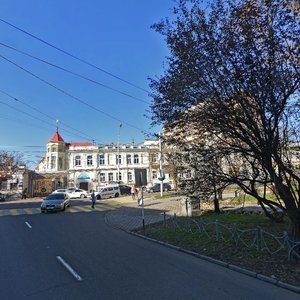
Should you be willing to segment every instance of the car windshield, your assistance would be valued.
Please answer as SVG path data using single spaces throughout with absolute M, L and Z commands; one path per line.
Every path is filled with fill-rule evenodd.
M 65 195 L 62 193 L 58 193 L 54 194 L 51 194 L 46 197 L 45 200 L 60 200 L 64 199 Z

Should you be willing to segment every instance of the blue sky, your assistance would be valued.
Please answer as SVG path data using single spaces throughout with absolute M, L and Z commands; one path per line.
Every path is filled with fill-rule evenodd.
M 0 18 L 11 24 L 107 71 L 142 88 L 138 89 L 100 71 L 84 64 L 54 49 L 0 21 L 0 110 L 0 125 L 1 131 L 0 150 L 24 152 L 25 158 L 32 166 L 41 158 L 48 140 L 55 132 L 57 118 L 59 122 L 59 130 L 65 141 L 85 141 L 92 138 L 98 143 L 117 143 L 120 123 L 122 123 L 120 143 L 130 143 L 134 137 L 135 142 L 141 142 L 145 139 L 143 132 L 158 132 L 160 128 L 150 128 L 151 120 L 145 117 L 151 101 L 144 89 L 149 91 L 149 82 L 147 78 L 162 74 L 163 70 L 163 62 L 168 53 L 163 37 L 150 28 L 152 24 L 169 15 L 174 4 L 173 0 L 120 0 L 102 1 L 96 0 L 82 1 L 60 0 L 43 1 L 33 0 L 0 0 Z M 82 79 L 10 49 L 7 46 L 17 49 L 100 83 L 96 84 Z M 120 92 L 115 92 L 100 85 L 101 83 Z M 54 88 L 44 82 L 48 82 L 59 89 Z M 15 100 L 5 94 L 12 96 Z

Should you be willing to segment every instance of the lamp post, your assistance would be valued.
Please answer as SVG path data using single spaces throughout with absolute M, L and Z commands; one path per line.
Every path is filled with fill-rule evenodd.
M 117 153 L 117 180 L 120 185 L 120 132 L 122 125 L 122 124 L 119 125 L 118 136 L 118 144 L 117 148 L 118 146 Z
M 163 161 L 162 146 L 161 137 L 161 133 L 159 133 L 159 156 L 160 170 L 160 174 L 159 176 L 161 177 L 157 178 L 161 181 L 160 184 L 160 192 L 162 198 L 163 196 L 163 181 L 165 178 L 163 168 Z

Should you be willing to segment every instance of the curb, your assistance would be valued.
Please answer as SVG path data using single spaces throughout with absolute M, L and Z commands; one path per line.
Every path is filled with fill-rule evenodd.
M 229 264 L 225 262 L 206 256 L 177 246 L 161 241 L 130 231 L 126 230 L 123 230 L 130 234 L 162 245 L 175 250 L 180 251 L 185 253 L 199 258 L 232 270 L 243 274 L 252 277 L 256 278 L 260 280 L 280 287 L 294 292 L 300 294 L 300 286 L 296 286 L 282 282 L 274 278 L 260 274 L 256 273 L 256 272 L 245 269 L 235 265 Z

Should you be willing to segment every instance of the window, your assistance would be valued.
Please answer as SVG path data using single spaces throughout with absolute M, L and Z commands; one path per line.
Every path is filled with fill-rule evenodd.
M 60 156 L 58 159 L 58 168 L 61 169 L 63 168 L 62 163 L 62 159 Z
M 51 156 L 51 169 L 55 168 L 56 162 L 56 156 L 52 155 Z
M 116 164 L 121 164 L 121 155 L 119 154 L 117 155 L 116 156 Z
M 92 166 L 93 164 L 93 162 L 92 155 L 88 155 L 87 158 L 87 166 Z
M 113 173 L 108 173 L 108 181 L 113 181 Z
M 132 172 L 128 172 L 128 181 L 132 181 Z
M 105 176 L 106 178 L 105 174 L 106 173 L 100 173 L 100 182 L 105 182 Z
M 155 163 L 157 162 L 157 154 L 151 154 L 150 157 L 150 162 Z
M 156 179 L 157 177 L 157 171 L 152 171 L 152 179 Z
M 52 152 L 56 152 L 56 147 L 52 147 Z
M 121 181 L 122 180 L 122 176 L 120 171 L 119 173 L 116 173 L 116 175 L 117 181 Z
M 81 166 L 81 156 L 75 156 L 75 166 Z
M 99 165 L 105 165 L 105 159 L 104 154 L 100 154 L 99 157 Z
M 132 158 L 131 154 L 127 154 L 126 156 L 127 164 L 132 164 Z
M 139 162 L 139 158 L 138 154 L 134 154 L 134 164 L 138 164 Z

